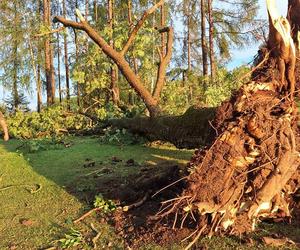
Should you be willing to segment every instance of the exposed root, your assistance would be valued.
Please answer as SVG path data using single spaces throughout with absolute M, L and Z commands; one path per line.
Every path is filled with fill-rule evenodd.
M 274 81 L 265 83 L 252 82 L 242 87 L 240 91 L 235 94 L 230 101 L 225 102 L 218 110 L 214 125 L 217 136 L 210 147 L 196 152 L 190 164 L 192 173 L 187 177 L 186 182 L 187 187 L 179 197 L 163 202 L 160 212 L 156 215 L 157 219 L 170 215 L 174 218 L 173 229 L 178 225 L 181 229 L 187 221 L 201 229 L 195 239 L 199 238 L 204 230 L 210 236 L 220 232 L 239 234 L 253 230 L 261 218 L 273 218 L 285 216 L 291 216 L 289 202 L 289 197 L 299 189 L 300 182 L 290 180 L 299 178 L 300 153 L 299 155 L 297 120 L 294 103 L 284 96 L 282 99 L 277 93 L 278 83 Z
M 123 211 L 126 212 L 132 209 L 136 208 L 140 206 L 148 199 L 149 195 L 147 192 L 146 195 L 140 200 L 130 205 L 126 206 L 123 207 Z
M 205 225 L 199 230 L 197 231 L 199 231 L 197 235 L 194 239 L 185 249 L 185 250 L 189 250 L 198 240 L 202 234 L 205 229 L 206 229 L 206 225 Z
M 188 178 L 187 177 L 183 177 L 179 179 L 166 186 L 159 190 L 150 197 L 153 198 L 160 193 L 170 187 L 178 183 L 179 182 L 184 180 Z

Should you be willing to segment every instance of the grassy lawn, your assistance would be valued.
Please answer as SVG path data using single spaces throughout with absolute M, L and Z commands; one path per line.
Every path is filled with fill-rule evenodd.
M 168 147 L 149 147 L 138 145 L 120 146 L 103 144 L 96 138 L 80 137 L 67 139 L 71 146 L 66 148 L 62 145 L 53 145 L 49 142 L 45 143 L 43 147 L 37 148 L 35 141 L 29 141 L 35 150 L 27 145 L 20 147 L 24 142 L 16 140 L 12 140 L 6 143 L 0 141 L 0 249 L 46 249 L 52 246 L 58 246 L 58 239 L 64 239 L 66 234 L 73 228 L 92 240 L 96 233 L 91 227 L 91 222 L 101 235 L 97 242 L 97 249 L 124 249 L 121 239 L 115 235 L 113 230 L 106 221 L 99 221 L 99 217 L 91 216 L 83 223 L 74 225 L 72 221 L 77 218 L 90 208 L 85 199 L 86 190 L 96 188 L 89 178 L 94 173 L 98 174 L 103 180 L 117 176 L 122 180 L 139 171 L 142 166 L 150 165 L 155 168 L 157 163 L 164 161 L 173 162 L 177 164 L 185 164 L 191 157 L 193 151 L 178 150 Z M 215 237 L 211 239 L 204 238 L 199 243 L 211 249 L 268 249 L 261 244 L 247 246 L 237 238 L 225 238 Z M 252 235 L 254 239 L 258 238 L 263 235 L 269 235 L 279 233 L 295 239 L 299 239 L 300 229 L 292 226 L 264 225 L 257 234 Z M 80 247 L 72 249 L 92 249 L 92 243 L 81 242 Z M 128 159 L 133 159 L 137 166 L 128 167 L 124 164 Z M 143 249 L 167 249 L 156 246 L 148 246 Z M 68 186 L 78 191 L 76 194 L 68 192 Z M 94 162 L 93 167 L 84 167 L 86 162 Z M 169 249 L 184 249 L 173 246 Z M 81 237 L 76 238 L 80 241 Z
M 62 147 L 45 150 L 39 150 L 33 153 L 26 152 L 25 148 L 17 149 L 23 142 L 15 140 L 0 143 L 0 177 L 0 211 L 0 249 L 8 249 L 15 246 L 19 249 L 40 249 L 52 245 L 54 240 L 60 239 L 72 227 L 71 220 L 81 215 L 87 204 L 67 192 L 65 188 L 80 177 L 93 171 L 97 166 L 93 168 L 83 168 L 86 159 L 91 159 L 97 163 L 101 162 L 100 168 L 114 168 L 119 167 L 111 164 L 111 158 L 116 157 L 123 160 L 133 159 L 140 164 L 153 164 L 163 160 L 167 160 L 184 163 L 191 157 L 192 151 L 180 151 L 172 149 L 147 147 L 134 145 L 125 147 L 101 144 L 98 139 L 88 138 L 70 138 L 72 146 L 68 148 Z M 120 166 L 118 171 L 125 176 L 136 169 Z

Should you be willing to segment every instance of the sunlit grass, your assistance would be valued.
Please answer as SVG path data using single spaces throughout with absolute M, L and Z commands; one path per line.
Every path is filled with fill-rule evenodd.
M 193 151 L 183 151 L 153 148 L 139 145 L 127 146 L 104 145 L 100 143 L 98 139 L 88 138 L 68 138 L 72 145 L 69 149 L 62 147 L 58 149 L 43 150 L 32 153 L 23 153 L 21 148 L 17 150 L 23 142 L 16 140 L 12 140 L 7 143 L 1 142 L 0 147 L 1 166 L 0 171 L 0 188 L 11 187 L 0 192 L 0 249 L 5 249 L 11 246 L 17 246 L 18 249 L 37 249 L 51 245 L 60 238 L 69 230 L 71 226 L 70 221 L 81 214 L 86 205 L 70 194 L 65 190 L 65 186 L 73 184 L 72 182 L 98 168 L 117 168 L 111 165 L 112 156 L 124 160 L 133 159 L 138 163 L 143 164 L 148 161 L 156 163 L 163 160 L 156 156 L 164 157 L 168 156 L 175 162 L 183 163 L 188 161 Z M 87 158 L 102 164 L 92 169 L 82 167 Z M 125 168 L 120 166 L 116 169 L 126 176 L 137 168 Z M 113 235 L 110 231 L 107 225 L 102 227 L 103 235 Z M 30 189 L 35 189 L 38 184 L 42 188 L 36 193 L 30 193 Z M 31 225 L 23 225 L 21 220 L 26 220 L 30 221 Z M 103 237 L 103 244 L 108 240 Z

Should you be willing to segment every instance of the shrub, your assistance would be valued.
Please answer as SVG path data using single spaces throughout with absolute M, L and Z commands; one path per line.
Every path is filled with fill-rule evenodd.
M 8 116 L 7 121 L 9 129 L 9 132 L 12 137 L 19 138 L 27 139 L 32 138 L 48 138 L 60 135 L 64 132 L 71 130 L 79 130 L 88 127 L 90 122 L 89 118 L 82 115 L 73 113 L 69 113 L 65 111 L 59 106 L 54 106 L 49 108 L 44 109 L 41 113 L 33 112 L 24 113 L 22 112 L 17 112 L 13 115 Z

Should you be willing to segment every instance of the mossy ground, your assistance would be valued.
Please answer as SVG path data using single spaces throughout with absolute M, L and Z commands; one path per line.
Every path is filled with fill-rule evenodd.
M 0 249 L 44 249 L 48 247 L 60 245 L 56 242 L 73 228 L 81 232 L 84 236 L 85 241 L 80 244 L 80 249 L 92 249 L 91 240 L 96 234 L 91 227 L 91 223 L 102 233 L 97 243 L 97 249 L 124 249 L 122 239 L 115 235 L 112 227 L 104 220 L 95 215 L 88 218 L 82 223 L 74 225 L 72 221 L 89 209 L 90 203 L 84 200 L 84 186 L 89 186 L 90 192 L 93 188 L 93 183 L 87 178 L 82 178 L 93 172 L 112 169 L 106 174 L 111 177 L 115 175 L 125 178 L 135 172 L 146 163 L 154 165 L 159 162 L 168 161 L 184 164 L 190 159 L 193 151 L 177 150 L 171 147 L 148 147 L 140 145 L 111 145 L 100 143 L 99 139 L 87 137 L 76 137 L 66 139 L 71 146 L 66 148 L 62 145 L 52 146 L 51 142 L 43 142 L 44 147 L 30 153 L 25 147 L 20 147 L 24 142 L 16 140 L 12 140 L 8 142 L 0 142 Z M 264 247 L 260 244 L 248 248 L 240 239 L 216 237 L 212 239 L 202 239 L 199 245 L 205 245 L 210 249 L 255 249 Z M 300 235 L 300 229 L 292 226 L 272 226 L 268 225 L 254 238 L 262 234 L 269 235 L 278 231 L 287 236 L 296 237 Z M 88 168 L 82 167 L 87 159 L 95 162 L 95 166 Z M 138 164 L 132 168 L 124 165 L 128 159 L 132 159 Z M 68 192 L 68 187 L 78 188 L 78 195 Z M 154 246 L 145 246 L 145 249 L 167 249 L 152 245 Z M 115 163 L 111 160 L 115 157 L 121 159 L 123 163 Z M 170 246 L 170 249 L 183 249 L 179 246 Z

